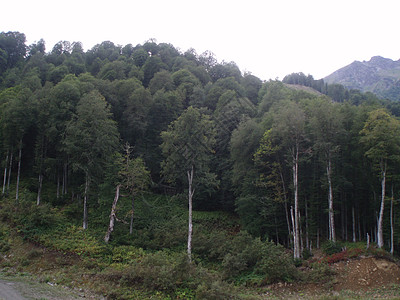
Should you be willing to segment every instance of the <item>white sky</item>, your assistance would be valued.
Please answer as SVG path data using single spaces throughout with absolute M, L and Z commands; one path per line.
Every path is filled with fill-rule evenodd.
M 83 0 L 56 1 L 52 0 L 11 0 L 1 4 L 0 31 L 18 31 L 26 34 L 28 45 L 42 38 L 46 41 L 46 51 L 51 51 L 55 43 L 62 40 L 81 42 L 86 50 L 104 41 L 111 41 L 117 45 L 141 44 L 153 37 L 159 42 L 170 43 L 183 52 L 193 47 L 199 55 L 206 50 L 211 50 L 219 61 L 234 61 L 243 72 L 248 71 L 264 80 L 280 78 L 295 71 L 313 75 L 315 79 L 319 79 L 356 60 L 368 60 L 373 56 L 378 55 L 395 60 L 400 59 L 400 0 L 249 0 L 245 1 L 227 0 L 154 0 L 150 1 L 124 0 L 103 1 Z

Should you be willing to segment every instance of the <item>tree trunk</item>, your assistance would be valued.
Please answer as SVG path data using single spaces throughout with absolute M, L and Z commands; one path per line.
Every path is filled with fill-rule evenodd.
M 120 186 L 122 185 L 117 185 L 114 201 L 113 202 L 111 211 L 110 216 L 110 220 L 109 224 L 108 229 L 105 236 L 104 240 L 107 244 L 109 242 L 112 231 L 113 231 L 116 217 L 116 209 L 119 198 Z
M 188 181 L 189 185 L 188 190 L 189 209 L 188 224 L 188 236 L 187 251 L 189 262 L 191 262 L 192 239 L 193 228 L 192 219 L 192 202 L 193 198 L 194 190 L 192 190 L 193 177 L 194 173 L 194 167 L 192 166 L 190 171 L 187 171 Z
M 353 205 L 352 210 L 352 221 L 353 237 L 353 241 L 355 244 L 356 240 L 356 226 L 355 222 L 356 224 L 355 213 L 355 209 Z
M 381 163 L 382 176 L 381 187 L 381 203 L 378 221 L 377 236 L 377 240 L 378 248 L 382 248 L 384 246 L 383 235 L 383 224 L 384 204 L 385 197 L 386 177 L 386 161 L 385 161 Z
M 22 139 L 20 140 L 19 149 L 19 153 L 18 166 L 17 177 L 16 194 L 16 201 L 18 204 L 19 196 L 19 188 L 20 176 L 21 166 L 22 148 Z
M 59 199 L 60 193 L 60 177 L 59 170 L 57 170 L 57 187 L 56 194 L 56 198 Z
M 9 154 L 9 152 L 7 152 L 5 164 L 4 173 L 3 186 L 2 190 L 2 194 L 3 196 L 5 195 L 5 191 L 7 179 L 7 169 Z
M 390 252 L 393 256 L 394 250 L 394 231 L 393 214 L 393 203 L 394 199 L 393 184 L 391 189 L 392 195 L 391 199 L 390 214 L 390 221 L 391 231 L 390 248 Z
M 329 158 L 328 157 L 328 162 L 326 172 L 327 170 L 327 176 L 329 189 L 328 196 L 329 211 L 329 215 L 330 235 L 329 233 L 330 239 L 334 242 L 336 242 L 335 227 L 334 219 L 333 200 L 332 182 L 331 177 L 331 162 Z
M 299 222 L 298 218 L 299 214 L 298 201 L 298 166 L 299 150 L 297 144 L 296 146 L 292 157 L 293 159 L 293 178 L 294 198 L 294 202 L 295 206 L 294 210 L 294 222 L 295 220 L 294 229 L 294 258 L 300 258 L 300 250 L 299 229 Z
M 62 194 L 65 195 L 67 194 L 67 184 L 68 180 L 67 182 L 68 172 L 68 163 L 66 163 L 68 162 L 64 163 L 63 172 L 63 183 Z
M 135 200 L 134 202 L 135 199 L 134 196 L 132 196 L 131 211 L 130 227 L 130 229 L 129 234 L 132 235 L 133 233 L 133 227 L 134 215 L 134 211 L 135 205 L 134 207 L 135 202 L 134 204 Z
M 306 243 L 306 249 L 309 250 L 311 249 L 309 239 L 309 234 L 308 217 L 308 207 L 307 200 L 305 200 L 305 223 L 306 231 L 305 235 Z
M 11 149 L 10 160 L 8 174 L 7 183 L 7 187 L 6 194 L 8 197 L 10 187 L 10 183 L 12 167 L 13 155 L 13 148 Z
M 288 231 L 289 240 L 288 243 L 290 245 L 292 245 L 293 241 L 292 240 L 292 232 L 290 224 L 289 214 L 286 200 L 284 204 L 285 209 L 286 219 Z
M 290 225 L 288 209 L 287 204 L 287 200 L 286 189 L 284 179 L 282 172 L 282 170 L 280 170 L 280 176 L 282 184 L 283 194 L 284 198 L 284 202 L 286 218 L 287 225 L 288 231 L 289 240 L 289 244 L 290 246 L 293 242 L 292 241 L 292 231 Z
M 85 229 L 85 231 L 88 227 L 88 212 L 87 208 L 88 194 L 90 182 L 89 176 L 87 173 L 86 176 L 85 188 L 84 195 L 84 204 L 83 221 L 83 229 Z
M 40 172 L 39 177 L 39 184 L 37 198 L 37 206 L 39 206 L 41 201 L 42 184 L 43 180 L 43 176 Z

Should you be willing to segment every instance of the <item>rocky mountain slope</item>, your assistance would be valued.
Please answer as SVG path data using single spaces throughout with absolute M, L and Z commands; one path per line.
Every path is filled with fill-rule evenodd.
M 363 92 L 371 92 L 380 97 L 396 101 L 400 101 L 400 60 L 396 61 L 378 56 L 374 56 L 368 61 L 356 61 L 336 71 L 330 75 L 324 78 L 324 81 L 329 84 L 338 83 L 350 89 L 357 89 Z

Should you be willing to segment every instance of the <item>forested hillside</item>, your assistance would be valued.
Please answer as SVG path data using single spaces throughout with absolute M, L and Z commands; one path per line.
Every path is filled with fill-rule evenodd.
M 288 75 L 283 81 L 263 81 L 249 73 L 243 74 L 234 62 L 218 62 L 210 51 L 198 55 L 193 48 L 183 53 L 172 45 L 149 40 L 142 44 L 120 46 L 106 40 L 85 52 L 79 42 L 59 42 L 48 52 L 43 40 L 27 46 L 24 34 L 16 32 L 1 32 L 0 38 L 0 158 L 2 169 L 2 196 L 20 210 L 15 224 L 27 222 L 21 214 L 37 213 L 34 225 L 23 230 L 27 236 L 35 236 L 40 228 L 56 226 L 48 215 L 36 209 L 46 206 L 51 211 L 64 214 L 64 221 L 87 230 L 100 227 L 114 245 L 133 245 L 145 250 L 178 249 L 186 251 L 189 258 L 221 263 L 230 281 L 243 273 L 265 274 L 263 267 L 239 251 L 238 245 L 271 251 L 269 241 L 280 244 L 292 251 L 290 255 L 297 259 L 307 256 L 326 241 L 339 242 L 369 241 L 394 253 L 399 249 L 400 227 L 399 219 L 400 165 L 400 107 L 398 103 L 379 99 L 371 93 L 349 90 L 338 84 L 330 85 L 300 73 Z M 238 242 L 228 250 L 216 242 L 222 239 L 218 231 L 204 236 L 196 227 L 202 224 L 202 211 L 219 213 L 224 219 L 214 218 L 215 229 L 228 229 L 228 236 L 238 235 Z M 179 201 L 189 213 L 183 225 L 175 218 L 179 213 L 170 211 L 169 201 Z M 168 220 L 171 227 L 165 228 L 154 226 L 162 219 Z M 291 270 L 284 274 L 273 274 L 268 278 L 290 278 Z M 177 224 L 182 225 L 181 231 L 174 231 Z M 113 239 L 114 226 L 118 238 Z
M 400 60 L 396 61 L 386 58 L 378 56 L 374 56 L 368 61 L 356 61 L 338 70 L 324 78 L 325 82 L 330 83 L 336 83 L 344 85 L 347 89 L 358 89 L 364 92 L 370 91 L 382 98 L 386 98 L 395 101 L 400 101 Z

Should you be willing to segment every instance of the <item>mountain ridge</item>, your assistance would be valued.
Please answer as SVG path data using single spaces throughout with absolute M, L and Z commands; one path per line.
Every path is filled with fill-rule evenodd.
M 395 101 L 400 101 L 400 60 L 394 60 L 380 56 L 374 56 L 368 61 L 356 61 L 340 69 L 325 77 L 324 81 L 329 84 L 341 84 L 349 89 L 357 89 L 363 92 L 371 92 L 382 98 L 389 99 Z

